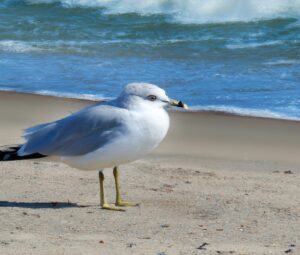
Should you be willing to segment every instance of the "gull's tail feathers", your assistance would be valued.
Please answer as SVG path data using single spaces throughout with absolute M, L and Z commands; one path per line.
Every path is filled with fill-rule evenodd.
M 21 145 L 12 145 L 8 146 L 4 146 L 3 148 L 0 148 L 0 161 L 10 161 L 21 160 L 32 159 L 36 159 L 46 157 L 46 155 L 43 155 L 39 153 L 34 153 L 29 155 L 19 156 L 18 154 L 18 150 L 23 146 Z

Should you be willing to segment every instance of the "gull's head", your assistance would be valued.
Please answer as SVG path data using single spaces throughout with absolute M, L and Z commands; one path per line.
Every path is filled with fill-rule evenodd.
M 126 85 L 119 97 L 119 99 L 131 102 L 131 103 L 142 104 L 146 106 L 155 107 L 163 107 L 169 105 L 175 106 L 183 108 L 187 108 L 187 106 L 180 101 L 173 100 L 171 99 L 167 96 L 165 91 L 159 87 L 153 84 L 145 83 L 131 83 L 127 85 Z

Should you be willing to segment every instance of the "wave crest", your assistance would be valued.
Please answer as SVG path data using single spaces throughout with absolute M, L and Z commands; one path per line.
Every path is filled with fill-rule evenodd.
M 111 14 L 115 14 L 136 13 L 141 15 L 160 14 L 165 14 L 170 15 L 173 20 L 183 23 L 213 23 L 236 22 L 245 22 L 259 20 L 264 20 L 278 18 L 300 18 L 300 0 L 246 0 L 187 0 L 102 0 L 27 0 L 27 4 L 48 4 L 59 3 L 64 7 L 70 8 L 79 7 L 97 7 L 104 8 L 106 13 Z

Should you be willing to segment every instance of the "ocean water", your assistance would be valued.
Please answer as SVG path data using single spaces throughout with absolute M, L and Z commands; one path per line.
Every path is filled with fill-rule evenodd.
M 0 0 L 0 90 L 11 90 L 72 97 L 93 98 L 113 98 L 128 82 L 148 82 L 157 84 L 165 89 L 171 97 L 179 98 L 195 109 L 215 110 L 233 112 L 239 114 L 300 119 L 300 0 L 118 0 Z

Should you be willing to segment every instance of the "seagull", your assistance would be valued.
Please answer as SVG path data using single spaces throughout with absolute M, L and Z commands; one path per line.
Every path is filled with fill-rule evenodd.
M 123 207 L 133 206 L 137 204 L 121 200 L 119 185 L 119 166 L 134 161 L 143 157 L 149 153 L 160 144 L 166 135 L 169 128 L 169 117 L 166 110 L 167 106 L 174 106 L 184 108 L 188 107 L 180 101 L 170 99 L 166 94 L 164 90 L 155 85 L 146 83 L 132 83 L 125 86 L 122 92 L 116 99 L 103 103 L 99 103 L 82 109 L 66 117 L 53 122 L 42 124 L 25 129 L 23 136 L 26 142 L 22 145 L 12 146 L 4 150 L 0 151 L 0 161 L 5 161 L 31 159 L 49 157 L 67 164 L 72 167 L 83 170 L 99 170 L 100 197 L 100 205 L 102 209 L 124 211 Z M 115 205 L 108 204 L 105 197 L 103 168 L 113 168 L 113 173 L 115 181 L 116 198 Z

